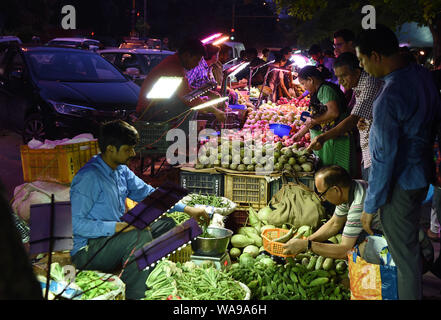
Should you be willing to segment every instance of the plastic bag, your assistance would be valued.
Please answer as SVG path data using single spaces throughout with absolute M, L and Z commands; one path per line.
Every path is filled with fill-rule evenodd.
M 398 300 L 397 273 L 397 269 L 388 250 L 386 239 L 381 236 L 368 236 L 366 239 L 366 244 L 362 258 L 358 246 L 354 247 L 348 254 L 348 262 L 351 296 L 352 300 Z

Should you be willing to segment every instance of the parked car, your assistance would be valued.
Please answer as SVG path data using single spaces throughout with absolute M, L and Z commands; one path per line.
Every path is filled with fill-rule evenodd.
M 146 39 L 130 38 L 128 39 L 124 39 L 122 43 L 120 44 L 119 48 L 124 49 L 161 49 L 162 45 L 162 41 L 159 39 L 154 39 L 152 38 Z
M 34 138 L 41 140 L 70 137 L 80 133 L 90 132 L 96 136 L 100 122 L 116 119 L 129 120 L 131 114 L 135 112 L 140 90 L 139 86 L 129 79 L 110 63 L 98 54 L 91 51 L 68 48 L 29 45 L 16 47 L 8 51 L 0 63 L 0 120 L 4 126 L 21 133 L 25 143 Z
M 15 36 L 0 36 L 0 44 L 3 45 L 19 44 L 23 44 L 22 43 L 21 39 Z
M 143 81 L 152 68 L 159 64 L 163 59 L 175 53 L 173 51 L 169 51 L 153 49 L 126 49 L 114 48 L 112 49 L 99 50 L 98 53 L 103 57 L 116 66 L 119 70 L 132 78 L 135 83 L 141 85 Z
M 86 49 L 94 51 L 104 48 L 104 46 L 97 40 L 85 38 L 57 38 L 50 40 L 47 44 L 47 45 L 52 46 L 64 46 L 68 47 Z

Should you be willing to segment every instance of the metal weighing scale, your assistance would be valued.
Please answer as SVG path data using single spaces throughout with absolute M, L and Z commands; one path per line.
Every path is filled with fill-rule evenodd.
M 210 261 L 215 265 L 218 270 L 220 269 L 224 269 L 229 266 L 231 266 L 231 259 L 228 253 L 226 251 L 225 253 L 219 256 L 211 256 L 195 255 L 191 255 L 190 259 L 193 262 L 197 265 L 201 265 L 205 262 Z

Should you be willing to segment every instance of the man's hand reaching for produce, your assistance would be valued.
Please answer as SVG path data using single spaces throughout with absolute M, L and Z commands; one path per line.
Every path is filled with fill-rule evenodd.
M 192 217 L 200 224 L 203 222 L 204 224 L 208 225 L 210 222 L 210 218 L 206 211 L 205 212 L 205 208 L 198 208 L 192 207 L 187 205 L 184 209 L 184 212 L 188 214 Z
M 283 254 L 288 255 L 295 255 L 301 252 L 302 252 L 306 251 L 307 245 L 307 240 L 301 239 L 292 239 L 287 242 L 288 243 L 283 244 L 283 248 L 284 248 Z

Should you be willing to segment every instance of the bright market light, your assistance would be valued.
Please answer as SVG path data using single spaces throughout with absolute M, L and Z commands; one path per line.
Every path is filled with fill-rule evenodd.
M 242 70 L 247 67 L 250 63 L 251 62 L 247 62 L 245 63 L 239 64 L 229 76 L 229 77 L 233 77 Z
M 424 55 L 426 53 L 423 51 L 418 52 L 421 54 L 419 55 Z
M 169 99 L 175 92 L 183 80 L 183 78 L 181 77 L 160 77 L 153 86 L 151 90 L 149 91 L 147 95 L 147 99 Z
M 200 110 L 205 108 L 219 103 L 224 101 L 228 100 L 228 97 L 223 97 L 215 99 L 214 99 L 204 103 L 195 107 L 191 108 L 193 110 Z
M 204 44 L 205 44 L 211 41 L 220 37 L 221 35 L 222 37 L 222 33 L 218 33 L 214 34 L 200 41 Z
M 273 68 L 275 69 L 271 69 L 271 71 L 277 71 L 289 73 L 290 71 L 285 69 Z
M 212 43 L 215 46 L 219 45 L 221 44 L 229 39 L 229 36 L 225 36 L 217 40 Z
M 305 66 L 310 64 L 308 59 L 302 55 L 296 54 L 295 54 L 289 59 L 295 63 L 293 64 L 297 66 L 300 68 L 306 67 Z

